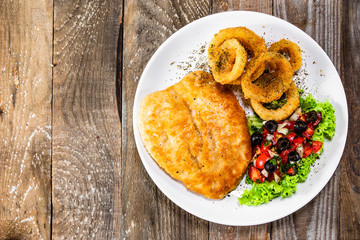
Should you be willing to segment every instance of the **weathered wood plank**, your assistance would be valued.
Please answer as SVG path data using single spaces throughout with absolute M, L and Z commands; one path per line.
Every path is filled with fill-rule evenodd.
M 338 223 L 339 215 L 339 211 L 340 177 L 338 168 L 335 174 L 326 186 L 316 198 L 300 210 L 289 216 L 273 223 L 272 232 L 272 237 L 276 239 L 337 239 L 339 231 Z M 311 36 L 325 51 L 329 56 L 338 70 L 340 70 L 340 45 L 341 1 L 326 0 L 316 1 L 299 1 L 293 0 L 289 1 L 281 0 L 276 0 L 274 3 L 274 15 L 279 17 L 295 25 L 303 30 Z
M 53 10 L 52 1 L 45 0 L 33 1 L 0 1 L 0 8 L 0 137 L 0 239 L 50 239 L 51 229 L 51 110 L 52 88 L 52 16 Z
M 53 238 L 58 239 L 119 239 L 121 235 L 121 181 L 120 176 L 121 154 L 121 125 L 118 112 L 116 90 L 117 65 L 118 53 L 118 46 L 120 27 L 122 16 L 122 1 L 67 1 L 55 0 L 54 5 L 54 68 L 53 133 Z
M 156 50 L 170 35 L 183 26 L 201 17 L 210 14 L 210 1 L 182 0 L 139 1 L 125 0 L 123 77 L 122 82 L 122 120 L 123 126 L 122 131 L 123 135 L 122 142 L 122 189 L 126 189 L 122 195 L 124 221 L 123 222 L 123 238 L 130 239 L 208 239 L 208 222 L 197 218 L 174 205 L 155 185 L 147 174 L 138 155 L 134 140 L 132 125 L 132 117 L 133 101 L 137 84 L 143 69 L 150 58 Z
M 360 36 L 359 22 L 360 16 L 360 1 L 343 1 L 342 35 L 342 49 L 341 47 L 342 73 L 348 102 L 349 112 L 349 128 L 347 142 L 344 155 L 340 165 L 341 174 L 340 189 L 341 196 L 340 207 L 340 239 L 358 239 L 360 235 L 360 211 L 359 207 L 360 201 L 360 140 L 360 110 L 359 99 L 360 87 L 359 82 L 360 72 L 359 68 L 360 62 L 360 44 L 359 40 Z
M 212 5 L 213 13 L 228 11 L 240 10 L 251 11 L 261 12 L 269 14 L 272 14 L 272 0 L 214 0 Z
M 210 223 L 209 232 L 209 239 L 270 239 L 271 228 L 271 224 L 266 224 L 254 226 L 244 227 L 233 227 L 221 225 L 220 224 Z M 272 14 L 272 0 L 253 0 L 249 1 L 241 0 L 215 0 L 213 3 L 213 13 L 226 11 L 241 10 L 263 12 L 263 13 Z

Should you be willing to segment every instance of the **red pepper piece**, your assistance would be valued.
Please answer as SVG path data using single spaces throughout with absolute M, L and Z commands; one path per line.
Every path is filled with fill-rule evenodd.
M 310 139 L 314 133 L 314 129 L 312 125 L 310 123 L 308 124 L 307 125 L 307 129 L 302 134 L 306 139 Z
M 294 137 L 293 143 L 295 147 L 297 147 L 306 140 L 304 139 L 306 138 L 300 137 L 296 137 L 295 139 Z
M 307 142 L 305 142 L 304 145 L 304 149 L 303 158 L 305 158 L 309 156 L 312 152 L 312 146 Z
M 294 127 L 295 121 L 288 121 L 286 125 L 284 127 L 292 131 L 294 130 Z
M 291 176 L 296 175 L 295 167 L 294 166 L 290 168 L 289 168 L 287 172 L 287 174 Z
M 312 152 L 314 153 L 318 153 L 321 148 L 323 144 L 321 141 L 312 141 Z
M 266 151 L 270 149 L 272 145 L 271 143 L 272 142 L 268 143 L 267 144 L 265 147 L 265 143 L 261 143 L 261 149 L 262 151 Z
M 287 163 L 288 159 L 288 155 L 290 151 L 289 149 L 283 151 L 280 153 L 281 161 L 282 159 L 282 164 L 285 165 Z
M 286 138 L 292 143 L 294 139 L 296 136 L 297 135 L 293 132 L 289 133 L 291 134 L 286 135 Z

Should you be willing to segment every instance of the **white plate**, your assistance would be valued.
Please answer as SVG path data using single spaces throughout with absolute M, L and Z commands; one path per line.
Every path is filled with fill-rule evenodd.
M 289 215 L 305 205 L 317 195 L 330 179 L 337 167 L 342 155 L 347 135 L 348 121 L 348 115 L 347 104 L 344 90 L 338 74 L 330 59 L 317 43 L 305 33 L 290 23 L 269 15 L 254 12 L 238 11 L 221 13 L 208 16 L 193 22 L 182 28 L 166 40 L 151 58 L 143 72 L 136 92 L 133 113 L 133 124 L 136 144 L 142 161 L 149 175 L 165 195 L 181 208 L 203 219 L 220 224 L 243 226 L 267 223 Z M 287 38 L 297 43 L 303 51 L 303 65 L 299 72 L 294 78 L 298 86 L 313 94 L 316 99 L 321 100 L 327 99 L 335 108 L 337 127 L 333 140 L 325 143 L 325 150 L 315 165 L 305 183 L 298 184 L 296 193 L 291 197 L 284 199 L 279 198 L 261 206 L 251 207 L 239 205 L 237 199 L 245 188 L 244 179 L 237 188 L 222 200 L 209 200 L 188 190 L 180 183 L 174 180 L 161 170 L 147 152 L 141 140 L 137 126 L 138 113 L 140 102 L 144 96 L 155 91 L 164 89 L 177 82 L 188 72 L 199 69 L 203 63 L 207 64 L 207 46 L 214 35 L 221 29 L 237 26 L 245 26 L 254 31 L 265 39 L 266 43 L 270 44 L 283 38 Z M 250 111 L 239 98 L 240 104 Z

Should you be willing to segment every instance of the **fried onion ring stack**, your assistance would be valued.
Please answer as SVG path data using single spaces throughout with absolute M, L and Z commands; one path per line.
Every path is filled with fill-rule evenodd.
M 272 52 L 264 52 L 257 57 L 251 60 L 247 66 L 244 74 L 241 76 L 240 81 L 245 98 L 250 98 L 263 103 L 268 103 L 275 100 L 279 99 L 285 91 L 289 88 L 292 81 L 293 73 L 292 68 L 289 62 L 284 56 L 278 53 Z M 267 69 L 262 67 L 267 63 L 271 63 L 271 65 L 267 64 L 268 68 L 268 72 L 264 71 Z M 262 72 L 258 70 L 261 68 Z
M 250 100 L 251 105 L 255 112 L 264 120 L 274 120 L 279 121 L 287 118 L 296 110 L 299 105 L 299 95 L 297 87 L 292 80 L 293 76 L 293 72 L 297 71 L 301 68 L 302 60 L 301 50 L 298 45 L 288 40 L 283 39 L 271 45 L 268 52 L 263 52 L 258 56 L 250 60 L 245 69 L 244 73 L 239 79 L 235 81 L 240 83 L 244 93 L 244 97 Z M 285 104 L 277 109 L 268 109 L 262 104 L 269 103 L 275 100 L 279 100 L 284 94 L 287 100 Z M 282 53 L 288 54 L 290 59 L 289 61 Z
M 211 42 L 208 50 L 209 64 L 215 80 L 222 84 L 241 84 L 238 80 L 243 73 L 248 61 L 248 54 L 251 58 L 256 57 L 262 53 L 267 51 L 267 48 L 264 39 L 259 36 L 252 31 L 245 27 L 236 27 L 232 28 L 227 28 L 222 30 L 217 34 L 214 37 Z
M 215 80 L 222 84 L 241 85 L 242 90 L 245 98 L 250 100 L 251 105 L 255 112 L 264 120 L 274 120 L 279 121 L 285 119 L 290 116 L 299 105 L 299 95 L 298 90 L 292 79 L 293 73 L 299 70 L 302 64 L 302 55 L 300 47 L 292 41 L 284 39 L 274 43 L 267 49 L 264 39 L 245 27 L 235 27 L 221 30 L 215 35 L 210 44 L 208 51 L 209 64 Z M 268 109 L 263 105 L 273 101 L 278 100 L 284 96 L 287 100 L 286 104 L 276 109 Z

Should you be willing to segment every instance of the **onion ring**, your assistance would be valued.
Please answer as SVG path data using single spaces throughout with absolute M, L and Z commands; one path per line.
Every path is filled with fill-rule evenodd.
M 228 39 L 220 46 L 218 51 L 214 52 L 214 55 L 212 55 L 211 67 L 213 74 L 215 80 L 216 78 L 218 82 L 222 84 L 227 84 L 233 81 L 238 78 L 242 74 L 244 69 L 247 62 L 247 53 L 244 47 L 235 39 Z
M 228 28 L 220 30 L 213 38 L 208 49 L 209 65 L 216 81 L 223 84 L 227 84 L 239 78 L 242 74 L 248 58 L 248 53 L 250 57 L 257 57 L 260 53 L 268 51 L 264 39 L 259 36 L 252 31 L 245 27 L 235 27 L 233 28 Z
M 298 108 L 299 104 L 299 93 L 297 88 L 293 81 L 292 83 L 291 81 L 291 85 L 289 89 L 285 92 L 287 99 L 287 101 L 285 105 L 278 109 L 268 109 L 263 106 L 262 103 L 257 101 L 253 99 L 250 100 L 251 105 L 254 110 L 259 116 L 261 119 L 266 120 L 273 120 L 278 121 L 283 120 L 287 118 Z
M 293 73 L 291 66 L 289 62 L 284 56 L 278 53 L 272 52 L 264 52 L 257 57 L 251 60 L 247 65 L 244 73 L 239 80 L 237 80 L 231 84 L 241 84 L 244 93 L 244 97 L 248 99 L 249 98 L 263 103 L 267 103 L 280 98 L 285 91 L 289 88 L 292 81 Z M 269 63 L 267 68 L 271 70 L 269 73 L 264 73 L 266 63 Z M 262 75 L 259 77 L 260 73 Z
M 302 64 L 302 55 L 300 47 L 295 43 L 289 40 L 283 39 L 279 41 L 274 43 L 270 46 L 269 51 L 270 51 L 289 54 L 290 58 L 289 62 L 290 62 L 291 65 L 294 72 L 298 71 L 300 68 Z

